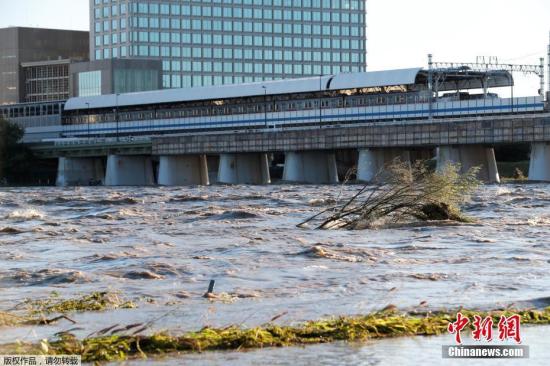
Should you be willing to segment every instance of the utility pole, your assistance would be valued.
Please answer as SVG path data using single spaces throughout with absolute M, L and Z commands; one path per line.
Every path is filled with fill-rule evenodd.
M 88 102 L 84 103 L 87 105 L 87 130 L 88 140 L 90 140 L 90 103 Z
M 429 53 L 428 58 L 428 78 L 429 100 L 429 120 L 431 121 L 433 118 L 433 55 Z
M 115 96 L 115 102 L 116 100 L 115 107 L 116 105 L 115 112 L 116 131 L 116 141 L 119 142 L 119 125 L 118 106 L 118 100 L 119 94 L 118 92 Z
M 319 128 L 323 127 L 322 126 L 322 74 L 320 74 L 319 77 Z
M 547 75 L 547 80 L 548 82 L 546 99 L 547 103 L 550 103 L 550 31 L 549 33 L 549 40 L 548 49 L 547 60 L 548 64 Z
M 544 57 L 540 58 L 540 76 L 539 74 L 540 80 L 540 85 L 539 94 L 543 99 L 544 101 L 545 95 L 545 84 L 544 86 L 545 78 L 545 74 L 544 76 L 545 71 L 544 62 Z
M 265 85 L 262 86 L 262 87 L 264 90 L 264 124 L 265 128 L 269 127 L 267 125 L 267 89 Z

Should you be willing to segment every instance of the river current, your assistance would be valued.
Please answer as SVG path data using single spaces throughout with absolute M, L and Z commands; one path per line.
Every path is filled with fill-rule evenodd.
M 223 186 L 176 188 L 118 188 L 92 187 L 68 189 L 52 188 L 4 188 L 0 190 L 0 311 L 9 311 L 26 299 L 47 298 L 54 291 L 63 298 L 78 297 L 96 291 L 116 291 L 136 304 L 138 308 L 70 314 L 77 324 L 62 321 L 50 326 L 11 328 L 0 329 L 0 344 L 19 340 L 32 341 L 51 337 L 59 331 L 76 328 L 73 332 L 82 337 L 115 324 L 151 323 L 150 331 L 165 330 L 175 333 L 211 326 L 221 327 L 233 324 L 260 326 L 279 314 L 278 323 L 285 324 L 337 315 L 365 314 L 392 304 L 401 309 L 477 308 L 490 309 L 514 304 L 519 307 L 550 306 L 550 185 L 484 185 L 464 209 L 478 223 L 449 226 L 432 226 L 360 231 L 324 231 L 295 227 L 298 223 L 322 209 L 325 204 L 349 196 L 360 187 L 279 185 L 265 186 Z M 333 344 L 299 348 L 264 350 L 243 353 L 227 352 L 181 356 L 177 359 L 149 360 L 147 364 L 251 364 L 426 364 L 421 357 L 405 357 L 421 349 L 437 364 L 441 363 L 441 344 L 452 344 L 451 336 L 376 341 L 366 344 Z M 550 359 L 550 352 L 540 338 L 548 337 L 550 327 L 526 328 L 527 339 L 533 341 L 531 364 Z M 221 301 L 210 301 L 203 297 L 212 278 L 215 282 L 214 293 L 227 293 Z M 146 364 L 140 360 L 126 364 Z

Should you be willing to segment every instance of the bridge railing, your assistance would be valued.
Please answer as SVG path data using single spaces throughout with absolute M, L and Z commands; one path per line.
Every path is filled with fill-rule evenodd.
M 100 138 L 70 138 L 48 139 L 44 139 L 43 142 L 52 142 L 56 146 L 71 146 L 94 145 L 108 145 L 140 143 L 146 143 L 151 142 L 151 137 L 135 136 L 121 136 L 117 139 L 116 137 Z

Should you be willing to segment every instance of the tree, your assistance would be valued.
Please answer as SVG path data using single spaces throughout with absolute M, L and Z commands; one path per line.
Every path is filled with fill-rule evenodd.
M 23 128 L 13 123 L 0 118 L 0 179 L 5 182 L 15 183 L 20 182 L 29 174 L 30 166 L 32 159 L 32 153 L 27 147 L 20 143 L 25 133 Z
M 301 226 L 309 222 L 315 222 L 318 229 L 326 229 L 344 228 L 351 229 L 364 229 L 374 226 L 382 220 L 385 223 L 405 223 L 411 220 L 432 221 L 446 220 L 457 221 L 470 221 L 460 212 L 460 205 L 466 201 L 471 193 L 477 188 L 480 183 L 477 178 L 478 168 L 474 168 L 464 174 L 459 174 L 460 166 L 449 164 L 441 171 L 436 172 L 429 170 L 424 162 L 418 162 L 411 167 L 407 164 L 399 161 L 395 161 L 378 174 L 373 185 L 365 185 L 350 198 L 345 201 L 321 212 L 297 226 Z

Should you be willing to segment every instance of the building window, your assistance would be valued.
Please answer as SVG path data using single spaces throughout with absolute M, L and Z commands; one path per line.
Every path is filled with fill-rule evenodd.
M 83 72 L 78 74 L 78 94 L 80 97 L 95 96 L 101 95 L 101 71 L 93 71 L 89 72 Z

